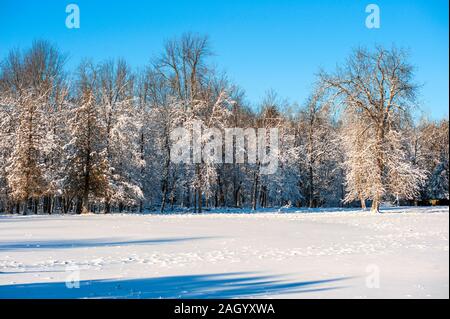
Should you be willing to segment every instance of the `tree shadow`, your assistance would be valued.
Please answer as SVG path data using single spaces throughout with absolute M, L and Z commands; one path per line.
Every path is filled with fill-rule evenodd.
M 125 246 L 130 245 L 145 245 L 166 244 L 197 240 L 210 239 L 214 237 L 181 237 L 179 238 L 164 238 L 158 239 L 136 240 L 120 240 L 111 238 L 101 239 L 71 240 L 36 241 L 20 242 L 21 243 L 13 242 L 0 242 L 0 251 L 5 251 L 45 249 L 61 249 L 80 248 L 103 247 Z
M 0 275 L 11 275 L 20 274 L 39 273 L 57 273 L 64 272 L 64 270 L 24 270 L 22 271 L 8 271 L 6 272 L 0 271 Z
M 284 294 L 310 293 L 345 288 L 334 284 L 335 283 L 349 279 L 349 277 L 334 278 L 330 279 L 298 282 L 292 282 L 281 280 L 279 276 L 256 276 L 251 273 L 224 273 L 222 274 L 215 274 L 162 277 L 139 279 L 115 280 L 117 279 L 81 281 L 78 288 L 67 288 L 66 282 L 19 284 L 0 286 L 0 298 L 8 299 L 15 298 L 23 299 L 36 298 L 46 299 L 51 298 L 65 299 L 70 298 L 118 298 L 137 299 L 141 298 L 156 299 L 176 299 L 180 298 L 203 299 L 259 297 L 269 297 Z

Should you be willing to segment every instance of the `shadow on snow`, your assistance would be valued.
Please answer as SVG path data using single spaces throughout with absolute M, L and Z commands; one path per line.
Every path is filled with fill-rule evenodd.
M 103 247 L 125 246 L 130 245 L 146 245 L 165 244 L 196 240 L 211 239 L 211 237 L 183 237 L 179 238 L 166 238 L 142 240 L 131 240 L 123 241 L 111 239 L 104 239 L 68 240 L 46 241 L 33 241 L 16 243 L 18 242 L 0 242 L 0 251 L 4 251 L 44 249 L 61 249 L 80 248 Z
M 323 280 L 296 282 L 288 282 L 277 276 L 256 276 L 249 273 L 229 273 L 227 274 L 213 274 L 163 277 L 140 279 L 114 280 L 116 279 L 81 281 L 78 288 L 66 288 L 66 282 L 19 284 L 0 286 L 0 298 L 84 298 L 130 298 L 134 299 L 141 298 L 191 298 L 195 299 L 210 298 L 222 298 L 269 297 L 273 295 L 299 293 L 316 292 L 344 288 L 331 284 L 349 279 L 349 277 L 336 278 Z

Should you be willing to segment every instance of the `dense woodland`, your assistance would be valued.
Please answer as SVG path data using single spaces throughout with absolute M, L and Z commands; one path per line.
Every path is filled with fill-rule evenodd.
M 139 70 L 134 70 L 122 59 L 94 63 L 89 60 L 83 61 L 76 70 L 68 72 L 66 68 L 67 56 L 47 41 L 35 41 L 27 50 L 12 50 L 0 64 L 0 212 L 26 214 L 139 212 L 189 209 L 199 214 L 207 207 L 249 207 L 254 208 L 288 206 L 310 207 L 371 205 L 373 211 L 377 211 L 383 201 L 399 204 L 449 198 L 449 120 L 433 121 L 412 116 L 420 89 L 414 78 L 414 67 L 408 63 L 408 55 L 400 49 L 379 47 L 354 50 L 334 72 L 320 71 L 309 98 L 301 104 L 289 103 L 270 90 L 257 106 L 246 101 L 244 90 L 232 82 L 210 62 L 212 53 L 207 37 L 191 34 L 186 34 L 164 44 L 160 54 Z M 273 175 L 260 174 L 259 163 L 175 163 L 170 160 L 171 145 L 170 132 L 177 127 L 201 120 L 205 127 L 226 128 L 279 128 L 279 168 Z

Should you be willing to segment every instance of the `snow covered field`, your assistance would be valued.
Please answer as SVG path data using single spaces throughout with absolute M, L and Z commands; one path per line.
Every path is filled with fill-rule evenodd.
M 263 211 L 256 214 L 208 213 L 201 215 L 106 215 L 70 216 L 0 216 L 0 298 L 215 298 L 261 297 L 266 298 L 449 298 L 449 212 L 448 207 L 435 208 L 390 208 L 377 215 L 356 210 L 278 211 Z M 77 289 L 77 277 L 81 280 Z

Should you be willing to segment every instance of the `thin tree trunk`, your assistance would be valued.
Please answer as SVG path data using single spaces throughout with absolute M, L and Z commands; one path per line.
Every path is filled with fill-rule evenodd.
M 314 206 L 314 193 L 313 176 L 313 169 L 311 164 L 309 167 L 309 208 L 313 208 Z
M 254 175 L 253 191 L 252 198 L 252 209 L 255 210 L 256 210 L 257 205 L 258 181 L 258 172 L 255 172 Z M 259 165 L 257 169 L 258 171 L 259 167 Z
M 201 214 L 202 212 L 202 191 L 200 186 L 198 189 L 198 202 L 197 200 L 198 206 L 198 213 Z
M 194 214 L 197 213 L 197 191 L 195 188 L 194 191 L 192 195 L 193 195 L 193 200 Z
M 366 206 L 365 199 L 361 197 L 360 198 L 361 208 L 364 210 L 366 210 Z
M 381 187 L 383 179 L 384 163 L 384 156 L 382 150 L 384 138 L 385 117 L 381 123 L 378 128 L 377 135 L 377 168 L 378 170 L 376 178 L 378 179 L 375 183 L 378 183 L 378 187 Z M 373 200 L 371 208 L 372 212 L 378 213 L 379 211 L 382 195 L 378 189 L 377 192 Z
M 162 199 L 161 203 L 160 212 L 162 213 L 164 212 L 167 199 L 167 186 L 164 180 L 164 184 L 162 188 L 163 192 L 162 195 Z

